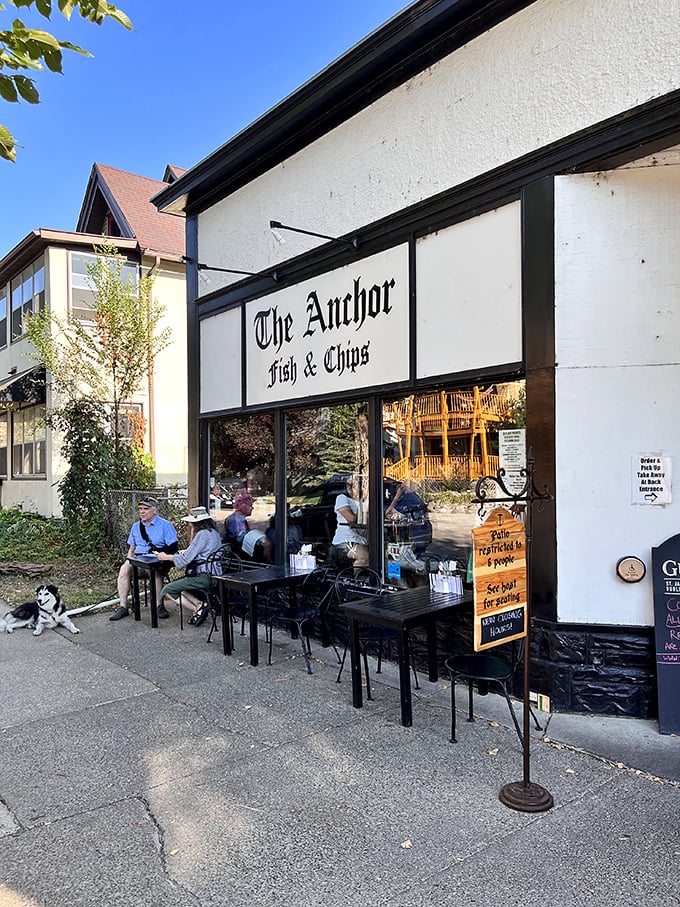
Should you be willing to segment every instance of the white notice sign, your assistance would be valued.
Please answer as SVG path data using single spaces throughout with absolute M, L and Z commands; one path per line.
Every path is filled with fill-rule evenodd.
M 636 504 L 661 505 L 670 504 L 672 500 L 671 487 L 671 459 L 656 453 L 647 453 L 631 457 L 631 503 Z
M 522 475 L 521 471 L 526 468 L 526 429 L 514 429 L 512 430 L 502 430 L 498 431 L 499 441 L 499 466 L 505 470 L 504 485 L 513 494 L 518 494 L 523 488 L 526 482 L 526 475 Z

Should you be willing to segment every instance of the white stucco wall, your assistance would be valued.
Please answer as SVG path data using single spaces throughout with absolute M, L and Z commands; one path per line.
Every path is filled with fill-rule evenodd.
M 319 241 L 286 232 L 286 246 L 277 245 L 268 227 L 270 218 L 332 235 L 345 234 L 629 108 L 679 87 L 680 6 L 677 0 L 540 0 L 422 73 L 291 158 L 199 216 L 199 258 L 215 265 L 259 271 L 313 247 Z M 215 273 L 210 289 L 230 282 L 229 276 Z
M 647 167 L 556 179 L 556 424 L 557 474 L 558 608 L 560 621 L 652 625 L 651 548 L 680 531 L 680 421 L 677 417 L 680 370 L 680 166 Z M 673 502 L 665 507 L 631 504 L 631 456 L 657 451 L 671 458 L 676 477 L 672 484 Z M 617 559 L 630 554 L 641 557 L 650 571 L 641 583 L 626 586 L 614 574 Z
M 169 326 L 171 330 L 171 343 L 155 359 L 152 392 L 154 412 L 155 455 L 157 482 L 161 485 L 186 482 L 188 465 L 187 360 L 186 283 L 182 266 L 163 266 L 157 273 L 154 282 L 154 300 L 167 308 L 160 328 Z M 139 398 L 145 402 L 145 413 L 148 419 L 149 389 L 146 381 Z

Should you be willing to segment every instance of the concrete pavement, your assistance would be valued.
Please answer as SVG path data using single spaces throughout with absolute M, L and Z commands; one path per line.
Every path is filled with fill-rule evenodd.
M 553 714 L 544 733 L 532 737 L 531 778 L 551 791 L 556 805 L 548 812 L 530 815 L 506 808 L 497 797 L 503 784 L 522 779 L 522 752 L 503 700 L 493 695 L 474 699 L 480 719 L 469 725 L 460 714 L 458 744 L 449 743 L 449 689 L 446 680 L 433 685 L 423 678 L 414 699 L 414 727 L 400 726 L 397 675 L 393 666 L 373 678 L 375 701 L 353 709 L 348 672 L 337 685 L 333 651 L 316 648 L 314 676 L 307 676 L 298 643 L 277 633 L 273 665 L 249 666 L 247 639 L 237 638 L 238 652 L 225 659 L 219 639 L 206 646 L 207 626 L 180 629 L 176 615 L 153 631 L 145 620 L 110 623 L 105 613 L 79 618 L 80 636 L 48 631 L 36 639 L 25 629 L 0 637 L 0 759 L 0 906 L 5 907 L 248 905 L 398 907 L 477 905 L 679 905 L 680 738 L 659 736 L 654 722 Z

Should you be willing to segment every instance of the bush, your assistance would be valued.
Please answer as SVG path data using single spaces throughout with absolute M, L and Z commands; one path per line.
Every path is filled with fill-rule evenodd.
M 49 519 L 39 515 L 15 510 L 0 510 L 0 561 L 6 561 L 51 563 L 57 558 L 67 555 L 73 543 L 65 520 Z

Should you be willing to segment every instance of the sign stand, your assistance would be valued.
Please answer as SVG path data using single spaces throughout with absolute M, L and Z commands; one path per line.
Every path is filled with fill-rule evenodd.
M 511 504 L 513 512 L 518 512 L 523 504 L 526 508 L 526 560 L 527 638 L 524 650 L 523 743 L 523 780 L 506 784 L 499 793 L 499 798 L 504 805 L 518 811 L 534 813 L 546 811 L 554 805 L 553 797 L 547 789 L 530 781 L 530 671 L 529 635 L 531 623 L 531 573 L 532 517 L 533 503 L 552 499 L 545 486 L 542 492 L 535 486 L 533 449 L 529 448 L 526 468 L 519 473 L 524 479 L 524 485 L 515 492 L 509 490 L 504 482 L 506 471 L 500 467 L 496 476 L 485 476 L 476 481 L 474 503 L 478 503 L 480 516 L 487 504 Z M 500 496 L 490 497 L 487 493 L 491 482 L 502 492 Z

